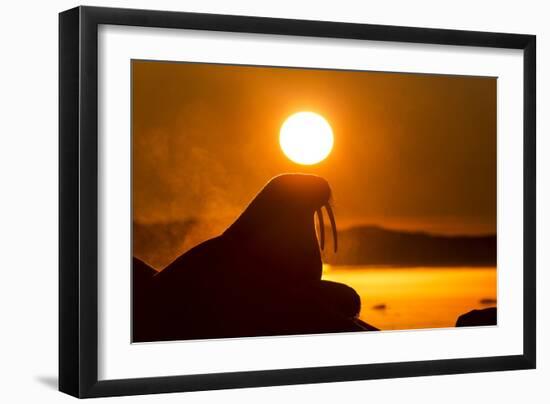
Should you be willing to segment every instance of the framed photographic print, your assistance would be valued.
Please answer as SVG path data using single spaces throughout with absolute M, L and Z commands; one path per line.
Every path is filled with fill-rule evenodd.
M 79 398 L 535 368 L 535 36 L 480 32 L 173 12 L 80 7 L 60 13 L 60 390 Z

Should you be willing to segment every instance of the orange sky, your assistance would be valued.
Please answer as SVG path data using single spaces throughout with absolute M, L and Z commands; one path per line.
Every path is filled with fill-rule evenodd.
M 333 189 L 335 211 L 340 227 L 369 223 L 395 228 L 425 230 L 444 233 L 496 233 L 496 78 L 254 67 L 204 64 L 132 61 L 133 119 L 133 198 L 134 220 L 144 223 L 176 221 L 193 217 L 211 225 L 208 231 L 213 236 L 230 224 L 253 196 L 272 176 L 285 172 L 308 172 L 326 177 Z M 287 159 L 277 144 L 280 126 L 288 116 L 299 111 L 314 111 L 329 120 L 334 132 L 334 149 L 327 159 L 313 166 L 301 166 Z

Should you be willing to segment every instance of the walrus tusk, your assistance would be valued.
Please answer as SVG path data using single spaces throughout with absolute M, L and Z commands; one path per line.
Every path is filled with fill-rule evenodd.
M 325 234 L 324 221 L 323 214 L 321 208 L 320 208 L 316 210 L 317 215 L 319 224 L 320 240 L 320 244 L 321 250 L 324 250 L 325 238 Z
M 335 220 L 333 212 L 331 207 L 328 203 L 324 205 L 324 206 L 327 211 L 327 212 L 330 222 L 331 225 L 333 238 L 334 252 L 337 252 L 338 243 L 337 236 L 337 232 Z

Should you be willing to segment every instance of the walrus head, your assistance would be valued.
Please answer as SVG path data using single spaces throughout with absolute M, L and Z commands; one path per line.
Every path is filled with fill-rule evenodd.
M 325 240 L 325 233 L 322 207 L 326 209 L 332 230 L 334 250 L 337 250 L 337 231 L 333 212 L 331 206 L 331 188 L 326 180 L 318 176 L 302 174 L 283 174 L 270 180 L 256 196 L 237 220 L 222 234 L 244 244 L 247 254 L 254 256 L 257 265 L 276 271 L 280 275 L 286 273 L 290 279 L 320 279 L 322 268 L 319 246 L 324 250 Z M 319 239 L 315 233 L 314 217 L 316 213 L 319 221 Z

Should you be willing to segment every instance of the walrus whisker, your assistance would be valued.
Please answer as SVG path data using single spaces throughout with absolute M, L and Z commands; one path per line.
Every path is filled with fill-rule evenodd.
M 320 208 L 316 210 L 317 218 L 318 216 L 318 221 L 320 237 L 320 244 L 321 250 L 324 250 L 325 240 L 325 235 L 324 220 L 322 210 L 321 208 Z
M 327 211 L 327 212 L 330 222 L 332 230 L 333 242 L 334 248 L 334 252 L 337 252 L 338 245 L 337 234 L 337 230 L 334 215 L 331 207 L 329 203 L 328 203 L 324 205 L 324 206 Z

